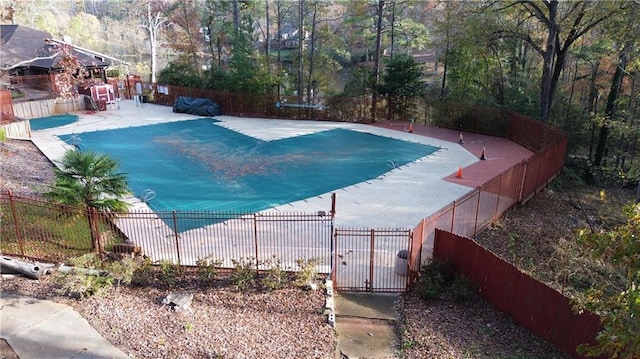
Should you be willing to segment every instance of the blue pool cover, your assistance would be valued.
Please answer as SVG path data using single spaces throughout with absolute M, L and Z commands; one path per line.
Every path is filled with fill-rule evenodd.
M 61 115 L 51 116 L 39 118 L 30 119 L 30 124 L 31 130 L 35 131 L 40 130 L 63 126 L 68 124 L 73 123 L 78 121 L 78 116 L 71 114 Z
M 218 126 L 215 119 L 209 118 L 59 136 L 66 141 L 75 140 L 81 150 L 89 149 L 109 155 L 120 162 L 121 170 L 127 173 L 130 186 L 136 196 L 141 197 L 151 191 L 156 195 L 147 202 L 153 210 L 255 212 L 291 202 L 315 196 L 377 177 L 393 169 L 435 152 L 439 148 L 346 129 L 335 129 L 272 141 L 264 141 Z

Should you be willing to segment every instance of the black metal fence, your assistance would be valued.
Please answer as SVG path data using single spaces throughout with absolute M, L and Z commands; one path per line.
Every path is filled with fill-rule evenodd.
M 335 242 L 333 282 L 335 290 L 342 291 L 373 292 L 403 292 L 408 288 L 410 283 L 408 259 L 410 258 L 412 231 L 408 229 L 372 229 L 350 228 L 336 228 L 334 234 Z
M 331 274 L 338 290 L 381 292 L 405 292 L 409 285 L 407 255 L 410 249 L 412 231 L 407 229 L 362 229 L 334 228 L 335 204 L 331 210 L 314 213 L 291 213 L 273 212 L 251 213 L 197 211 L 182 212 L 172 211 L 137 211 L 103 214 L 93 212 L 101 244 L 107 252 L 137 252 L 146 256 L 156 264 L 165 261 L 184 266 L 196 266 L 200 263 L 213 263 L 220 268 L 233 269 L 236 263 L 256 263 L 256 271 L 267 270 L 277 261 L 285 271 L 297 271 L 302 269 L 299 264 L 317 263 L 318 273 Z M 84 209 L 59 205 L 39 199 L 15 196 L 7 192 L 0 194 L 0 246 L 3 254 L 54 262 L 62 262 L 92 251 L 92 242 L 87 213 Z
M 330 273 L 332 232 L 334 219 L 330 212 L 306 213 L 287 213 L 277 212 L 255 213 L 226 213 L 203 211 L 178 212 L 174 211 L 150 211 L 142 210 L 123 213 L 97 214 L 98 234 L 104 250 L 118 252 L 124 249 L 139 251 L 155 262 L 168 261 L 185 266 L 195 266 L 199 260 L 206 259 L 220 263 L 220 267 L 233 268 L 233 261 L 251 258 L 260 264 L 276 258 L 286 270 L 297 271 L 297 261 L 315 259 L 320 261 L 320 270 L 324 273 Z M 2 253 L 49 261 L 64 261 L 72 257 L 87 253 L 93 249 L 86 209 L 65 206 L 37 199 L 18 196 L 5 192 L 0 197 L 1 218 L 0 227 Z

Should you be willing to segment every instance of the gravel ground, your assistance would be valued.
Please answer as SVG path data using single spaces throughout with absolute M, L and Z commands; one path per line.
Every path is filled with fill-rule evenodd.
M 12 140 L 8 139 L 0 143 L 0 191 L 10 190 L 14 195 L 27 196 L 39 196 L 39 194 L 47 190 L 46 186 L 54 182 L 53 165 L 31 141 L 25 140 Z
M 83 316 L 106 338 L 134 358 L 334 358 L 336 339 L 334 331 L 327 325 L 323 314 L 324 298 L 322 291 L 305 291 L 295 287 L 272 292 L 258 291 L 239 292 L 228 286 L 204 288 L 187 283 L 180 288 L 148 287 L 122 287 L 112 290 L 104 296 L 77 301 L 58 294 L 58 285 L 48 276 L 38 281 L 21 278 L 3 279 L 0 289 L 52 300 L 71 305 Z M 479 298 L 471 303 L 459 304 L 451 302 L 426 302 L 410 295 L 402 298 L 397 308 L 403 317 L 399 326 L 401 358 L 567 358 L 546 343 L 514 324 L 510 319 Z M 30 141 L 8 140 L 0 144 L 1 190 L 10 189 L 14 194 L 37 196 L 53 180 L 52 165 Z M 193 312 L 174 312 L 160 302 L 168 293 L 180 289 L 187 289 L 194 293 Z
M 256 290 L 240 292 L 229 286 L 218 288 L 196 288 L 192 286 L 171 288 L 143 287 L 127 287 L 113 288 L 106 294 L 81 300 L 75 300 L 57 294 L 59 286 L 49 276 L 37 281 L 20 278 L 2 280 L 2 290 L 62 302 L 73 307 L 108 340 L 133 358 L 333 358 L 335 350 L 335 333 L 325 320 L 323 313 L 325 297 L 322 290 L 310 291 L 292 287 L 270 292 Z M 191 311 L 176 311 L 161 302 L 167 294 L 184 290 L 194 293 Z

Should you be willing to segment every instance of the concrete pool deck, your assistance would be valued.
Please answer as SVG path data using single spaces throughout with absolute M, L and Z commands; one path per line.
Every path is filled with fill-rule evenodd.
M 476 134 L 464 133 L 464 144 L 458 144 L 459 132 L 415 124 L 412 133 L 406 132 L 406 124 L 386 122 L 371 125 L 337 122 L 244 118 L 229 116 L 214 116 L 220 121 L 217 125 L 266 141 L 308 134 L 335 128 L 343 128 L 438 147 L 438 151 L 406 165 L 396 168 L 379 177 L 306 199 L 279 206 L 266 211 L 314 213 L 331 210 L 331 193 L 336 193 L 336 212 L 335 225 L 343 227 L 388 228 L 412 228 L 424 218 L 436 212 L 512 166 L 530 157 L 533 153 L 517 144 L 505 139 Z M 110 106 L 107 111 L 78 113 L 79 121 L 65 126 L 32 132 L 32 142 L 55 164 L 71 146 L 56 137 L 63 134 L 79 134 L 92 131 L 139 126 L 201 118 L 193 115 L 173 113 L 171 107 L 149 104 L 137 105 L 131 100 L 122 100 L 118 107 Z M 486 161 L 479 160 L 482 150 L 486 150 Z M 455 176 L 458 168 L 462 168 L 462 179 Z M 147 206 L 139 201 L 131 200 L 138 206 Z

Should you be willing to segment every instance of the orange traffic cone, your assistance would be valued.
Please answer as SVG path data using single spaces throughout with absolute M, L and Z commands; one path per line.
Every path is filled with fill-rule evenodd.
M 460 165 L 459 168 L 456 174 L 456 178 L 462 178 L 462 168 Z
M 413 123 L 410 123 L 408 128 L 408 132 L 411 133 L 413 133 Z
M 480 160 L 486 160 L 486 157 L 485 148 L 483 145 L 482 155 L 481 153 Z
M 459 139 L 458 143 L 460 144 L 464 144 L 463 135 L 464 134 L 460 133 L 459 138 Z

